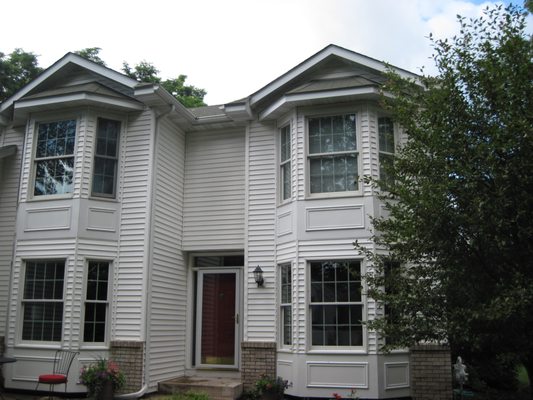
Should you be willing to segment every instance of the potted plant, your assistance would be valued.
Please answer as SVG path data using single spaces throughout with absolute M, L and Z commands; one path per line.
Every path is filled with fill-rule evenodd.
M 267 375 L 262 375 L 260 379 L 256 382 L 255 387 L 257 393 L 259 398 L 267 400 L 276 400 L 283 399 L 284 393 L 288 386 L 288 381 L 284 380 L 280 377 L 274 378 Z
M 88 396 L 102 400 L 113 400 L 114 392 L 121 389 L 125 383 L 125 376 L 119 369 L 118 365 L 114 362 L 101 357 L 94 363 L 88 366 L 83 366 L 80 372 L 80 382 L 87 387 Z

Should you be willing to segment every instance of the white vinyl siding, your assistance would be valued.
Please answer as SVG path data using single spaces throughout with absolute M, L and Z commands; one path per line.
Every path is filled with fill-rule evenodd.
M 276 295 L 275 230 L 277 196 L 276 195 L 276 172 L 277 168 L 276 153 L 277 140 L 275 127 L 270 124 L 252 123 L 249 129 L 249 151 L 247 165 L 249 179 L 247 231 L 248 241 L 247 246 L 248 252 L 247 257 L 248 273 L 245 279 L 246 318 L 244 329 L 245 341 L 275 341 L 277 336 L 276 303 Z M 258 265 L 262 267 L 265 282 L 263 287 L 258 288 L 254 280 L 252 271 Z
M 220 132 L 196 132 L 187 134 L 185 170 L 184 229 L 183 246 L 184 250 L 213 250 L 242 249 L 244 245 L 245 166 L 245 136 L 243 131 L 222 131 Z
M 13 249 L 16 227 L 17 203 L 17 197 L 19 192 L 20 172 L 22 158 L 24 138 L 24 130 L 18 129 L 7 129 L 2 133 L 0 133 L 0 146 L 17 145 L 17 153 L 0 160 L 0 272 L 0 321 L 6 321 L 7 317 L 8 300 L 11 278 Z M 0 326 L 0 336 L 6 335 L 6 327 L 3 322 Z
M 160 381 L 183 374 L 185 363 L 185 353 L 187 289 L 187 270 L 181 249 L 183 210 L 184 161 L 185 136 L 165 119 L 160 122 L 156 145 L 156 155 L 152 237 L 153 245 L 151 265 L 150 298 L 151 309 L 149 324 L 149 355 L 148 359 L 149 377 L 149 386 L 154 387 Z
M 145 269 L 148 262 L 148 243 L 146 233 L 149 226 L 150 199 L 153 144 L 153 127 L 154 121 L 152 112 L 147 111 L 142 113 L 131 115 L 128 124 L 128 129 L 121 148 L 123 153 L 124 168 L 121 172 L 122 198 L 120 221 L 119 250 L 119 262 L 115 269 L 117 280 L 114 301 L 116 305 L 116 323 L 114 327 L 114 340 L 139 340 L 143 334 L 143 311 L 144 296 L 146 292 Z

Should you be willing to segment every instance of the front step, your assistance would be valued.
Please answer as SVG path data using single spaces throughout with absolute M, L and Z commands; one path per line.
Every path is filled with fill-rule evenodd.
M 243 389 L 243 383 L 239 380 L 228 378 L 185 377 L 182 377 L 158 383 L 158 391 L 162 393 L 184 393 L 188 391 L 201 392 L 205 393 L 209 396 L 210 400 L 233 400 L 237 399 L 242 395 Z

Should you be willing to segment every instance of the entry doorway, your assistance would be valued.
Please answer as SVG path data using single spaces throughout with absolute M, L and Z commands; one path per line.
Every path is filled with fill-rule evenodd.
M 197 270 L 196 291 L 196 327 L 195 366 L 202 368 L 220 368 L 237 369 L 239 365 L 240 327 L 240 316 L 241 300 L 240 291 L 241 269 L 233 268 L 210 268 Z

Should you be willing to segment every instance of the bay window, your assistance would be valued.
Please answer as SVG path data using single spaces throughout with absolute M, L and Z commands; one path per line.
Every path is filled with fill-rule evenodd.
M 329 261 L 316 261 L 310 262 L 311 291 L 310 296 L 311 328 L 311 346 L 362 346 L 363 342 L 362 314 L 363 308 L 361 293 L 361 277 L 360 262 L 353 260 L 333 260 Z
M 34 196 L 61 194 L 72 193 L 73 187 L 74 153 L 76 130 L 76 120 L 64 120 L 37 124 L 37 130 L 34 162 L 35 168 L 34 188 L 33 192 Z
M 335 116 L 313 117 L 308 119 L 308 138 L 310 181 L 310 194 L 353 191 L 358 190 L 358 157 L 356 133 L 356 114 L 344 114 Z
M 32 341 L 61 341 L 62 335 L 63 309 L 64 275 L 65 265 L 64 261 L 27 261 L 26 264 L 23 296 L 22 305 L 23 312 L 22 339 Z

